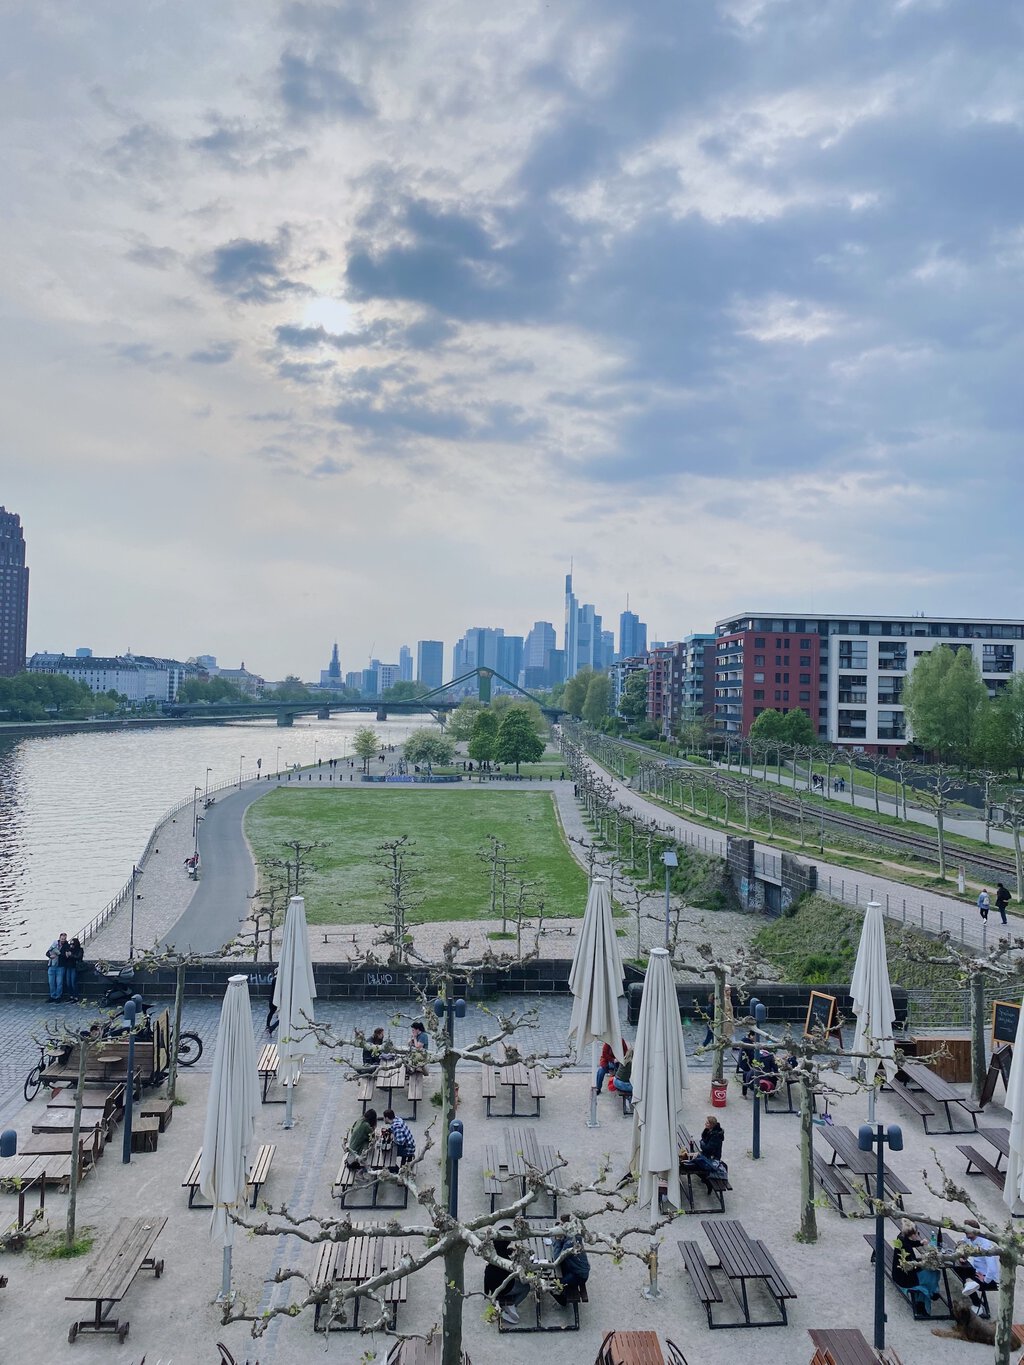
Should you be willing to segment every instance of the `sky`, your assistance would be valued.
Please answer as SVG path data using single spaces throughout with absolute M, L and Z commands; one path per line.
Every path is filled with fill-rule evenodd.
M 451 644 L 470 625 L 523 633 L 539 618 L 561 625 L 563 578 L 572 557 L 577 595 L 615 623 L 627 597 L 658 639 L 678 638 L 740 611 L 1022 615 L 1021 521 L 1024 227 L 1022 9 L 1006 0 L 513 0 L 368 0 L 272 4 L 256 0 L 12 0 L 0 21 L 0 106 L 3 110 L 0 304 L 1 502 L 23 517 L 32 575 L 29 648 L 217 656 L 221 665 L 316 678 L 337 639 L 345 672 L 427 637 Z

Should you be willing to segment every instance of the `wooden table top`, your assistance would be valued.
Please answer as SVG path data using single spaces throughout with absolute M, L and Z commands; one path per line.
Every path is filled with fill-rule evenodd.
M 148 1256 L 166 1223 L 166 1218 L 141 1217 L 121 1219 L 93 1257 L 93 1262 L 76 1284 L 71 1292 L 64 1297 L 68 1300 L 119 1302 L 126 1292 L 142 1263 Z
M 703 1220 L 701 1225 L 718 1256 L 722 1267 L 730 1278 L 763 1278 L 766 1272 L 763 1261 L 754 1242 L 738 1220 Z
M 948 1101 L 959 1101 L 967 1098 L 940 1076 L 924 1064 L 907 1061 L 903 1067 L 904 1073 L 930 1097 L 944 1103 Z
M 978 1134 L 983 1137 L 1005 1157 L 1009 1157 L 1009 1138 L 1010 1130 L 1004 1127 L 986 1128 L 979 1127 Z

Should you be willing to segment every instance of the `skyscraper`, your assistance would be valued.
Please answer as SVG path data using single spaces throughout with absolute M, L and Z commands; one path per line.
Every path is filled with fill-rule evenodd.
M 417 667 L 416 674 L 417 680 L 423 683 L 432 690 L 443 685 L 443 642 L 430 640 L 420 640 L 417 645 Z
M 619 658 L 623 660 L 643 655 L 647 649 L 647 625 L 639 619 L 638 615 L 627 608 L 619 618 Z
M 411 649 L 406 645 L 401 645 L 399 653 L 399 667 L 400 681 L 412 681 L 413 677 L 413 661 Z
M 563 645 L 565 660 L 565 680 L 572 678 L 578 670 L 577 651 L 578 607 L 573 589 L 572 569 L 565 577 L 565 619 Z
M 13 676 L 26 668 L 29 570 L 25 563 L 25 544 L 19 516 L 0 506 L 0 676 Z
M 328 668 L 320 673 L 320 687 L 330 689 L 340 689 L 342 685 L 342 678 L 340 666 L 339 649 L 337 642 L 335 642 L 333 648 Z

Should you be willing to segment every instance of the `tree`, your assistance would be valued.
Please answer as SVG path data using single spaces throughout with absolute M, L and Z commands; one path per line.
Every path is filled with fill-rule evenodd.
M 239 687 L 228 680 L 218 677 L 214 677 L 207 680 L 193 679 L 185 679 L 179 686 L 176 699 L 182 703 L 205 702 L 229 702 L 249 700 Z
M 587 724 L 597 727 L 609 716 L 611 708 L 611 681 L 606 673 L 594 673 L 589 681 L 581 715 Z
M 648 702 L 648 674 L 646 669 L 636 669 L 628 675 L 618 705 L 618 713 L 631 724 L 646 719 Z
M 782 719 L 782 729 L 784 742 L 791 745 L 812 745 L 816 743 L 817 735 L 810 717 L 799 707 L 789 711 Z
M 283 681 L 273 691 L 274 700 L 287 701 L 309 701 L 313 695 L 296 675 L 287 675 Z
M 943 761 L 965 764 L 971 761 L 980 737 L 982 716 L 988 705 L 988 694 L 973 652 L 967 646 L 955 650 L 945 645 L 940 645 L 918 659 L 903 688 L 903 704 L 913 739 L 920 749 L 938 754 Z
M 407 700 L 414 700 L 426 695 L 430 690 L 425 683 L 417 680 L 403 680 L 395 683 L 384 691 L 382 695 L 384 700 L 400 701 Z
M 790 743 L 786 731 L 786 718 L 776 708 L 768 708 L 755 718 L 749 730 L 749 738 L 755 740 L 771 743 Z
M 471 738 L 476 717 L 480 712 L 486 709 L 485 704 L 476 698 L 465 698 L 451 713 L 448 721 L 447 730 L 450 737 L 457 742 L 465 742 Z
M 356 731 L 353 740 L 353 751 L 362 761 L 363 773 L 369 773 L 369 761 L 380 751 L 381 740 L 375 731 L 367 726 Z
M 441 734 L 437 729 L 424 727 L 415 731 L 405 741 L 403 747 L 404 758 L 410 763 L 421 765 L 444 766 L 452 763 L 455 752 L 455 743 L 449 736 Z
M 496 761 L 503 763 L 514 763 L 518 774 L 521 762 L 536 762 L 543 756 L 545 743 L 537 734 L 528 711 L 525 707 L 514 706 L 509 708 L 499 726 L 494 755 Z
M 389 950 L 388 962 L 399 966 L 406 961 L 411 943 L 409 914 L 422 904 L 423 897 L 418 887 L 424 876 L 415 864 L 420 856 L 407 835 L 379 844 L 377 861 L 383 872 L 377 881 L 385 893 L 385 905 L 389 916 L 388 925 L 374 942 L 375 946 L 386 946 Z
M 560 704 L 573 716 L 578 718 L 582 716 L 585 701 L 591 678 L 593 677 L 593 669 L 585 668 L 580 670 L 571 678 L 566 681 Z
M 492 710 L 485 710 L 477 714 L 468 747 L 469 758 L 479 764 L 489 765 L 493 760 L 499 725 L 498 717 Z
M 980 747 L 982 760 L 998 772 L 1005 772 L 1014 768 L 1018 782 L 1024 780 L 1024 672 L 1013 675 L 995 701 L 982 711 L 980 727 Z

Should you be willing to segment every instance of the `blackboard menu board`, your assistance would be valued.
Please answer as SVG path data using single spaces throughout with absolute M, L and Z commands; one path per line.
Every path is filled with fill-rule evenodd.
M 804 1037 L 810 1037 L 816 1028 L 822 1028 L 827 1035 L 833 1030 L 837 1004 L 836 997 L 812 990 L 809 1000 L 804 1031 Z
M 1015 1043 L 1021 1004 L 1014 1002 L 995 1001 L 993 1005 L 992 1038 L 993 1048 L 1001 1043 Z

